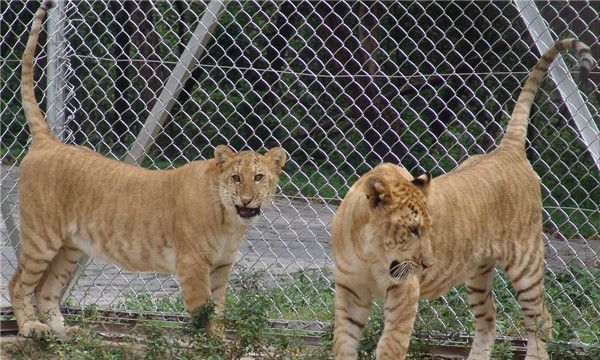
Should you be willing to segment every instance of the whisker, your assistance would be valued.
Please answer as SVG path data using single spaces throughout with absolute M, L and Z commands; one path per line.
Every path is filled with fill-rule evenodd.
M 432 258 L 431 261 L 431 268 L 439 267 L 443 267 L 444 265 L 444 263 L 440 260 L 436 258 Z

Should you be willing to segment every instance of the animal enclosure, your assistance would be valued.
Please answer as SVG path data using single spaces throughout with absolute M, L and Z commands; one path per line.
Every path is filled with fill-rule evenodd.
M 237 301 L 247 288 L 259 289 L 270 301 L 269 317 L 277 321 L 300 322 L 321 330 L 333 320 L 333 288 L 329 225 L 337 205 L 356 178 L 384 160 L 402 165 L 416 176 L 426 171 L 438 176 L 453 169 L 468 156 L 491 150 L 501 137 L 523 82 L 537 59 L 556 40 L 574 36 L 591 46 L 594 59 L 599 59 L 598 8 L 587 2 L 486 1 L 278 2 L 231 1 L 109 2 L 59 0 L 47 17 L 36 64 L 38 98 L 54 133 L 64 142 L 86 146 L 109 157 L 155 169 L 172 168 L 193 160 L 210 158 L 215 146 L 225 143 L 237 151 L 283 146 L 289 157 L 276 199 L 246 236 L 231 275 L 229 303 Z M 576 62 L 570 53 L 556 61 L 537 96 L 528 132 L 527 157 L 542 179 L 547 305 L 553 317 L 557 341 L 586 346 L 600 342 L 599 248 L 600 244 L 600 135 L 599 131 L 600 71 L 596 66 L 587 81 L 579 81 Z M 19 243 L 18 170 L 29 140 L 19 93 L 21 57 L 37 2 L 2 3 L 1 112 L 2 183 L 0 237 L 0 306 L 10 306 L 6 283 L 16 268 Z M 96 259 L 84 259 L 78 267 L 60 299 L 65 307 L 82 309 L 93 304 L 101 309 L 164 315 L 184 313 L 178 285 L 174 276 L 127 272 Z M 471 334 L 473 330 L 465 290 L 461 285 L 438 300 L 422 301 L 414 330 L 424 336 L 451 337 Z M 499 267 L 493 284 L 498 306 L 498 336 L 523 337 L 520 309 Z

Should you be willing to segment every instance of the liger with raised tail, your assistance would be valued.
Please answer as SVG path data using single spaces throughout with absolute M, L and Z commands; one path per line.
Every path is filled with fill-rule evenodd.
M 230 271 L 243 236 L 260 215 L 262 205 L 274 195 L 286 158 L 284 150 L 275 146 L 263 155 L 250 151 L 235 153 L 224 145 L 216 146 L 213 159 L 192 162 L 173 170 L 150 170 L 106 158 L 86 148 L 64 144 L 56 140 L 50 131 L 34 95 L 33 62 L 37 41 L 46 11 L 49 7 L 46 2 L 37 11 L 23 56 L 21 93 L 25 115 L 32 135 L 32 144 L 20 165 L 19 195 L 21 242 L 18 267 L 9 284 L 10 297 L 20 334 L 26 336 L 68 336 L 71 331 L 65 327 L 59 307 L 59 299 L 63 286 L 83 253 L 101 258 L 129 270 L 177 274 L 186 308 L 191 312 L 203 304 L 215 303 L 217 312 L 222 312 Z M 36 309 L 32 301 L 35 296 Z
M 539 178 L 526 158 L 525 145 L 529 115 L 536 92 L 550 65 L 562 50 L 573 49 L 579 57 L 581 74 L 585 77 L 594 64 L 589 48 L 577 39 L 566 39 L 555 43 L 538 61 L 526 81 L 517 101 L 505 134 L 498 147 L 489 153 L 471 157 L 452 172 L 432 179 L 428 174 L 414 179 L 404 168 L 391 164 L 381 164 L 362 176 L 347 193 L 334 217 L 332 225 L 332 248 L 335 266 L 335 287 L 334 360 L 356 359 L 358 344 L 369 315 L 373 297 L 384 298 L 384 330 L 377 347 L 376 354 L 378 360 L 405 359 L 420 298 L 436 298 L 461 282 L 465 283 L 474 319 L 475 332 L 469 359 L 489 359 L 493 347 L 496 325 L 496 308 L 492 291 L 493 269 L 498 262 L 507 274 L 522 310 L 528 341 L 526 359 L 547 359 L 546 342 L 552 338 L 552 319 L 544 303 L 544 286 L 543 282 L 544 250 L 542 239 L 542 208 Z

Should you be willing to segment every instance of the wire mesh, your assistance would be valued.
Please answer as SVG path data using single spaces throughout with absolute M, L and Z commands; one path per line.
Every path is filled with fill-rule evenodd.
M 249 231 L 240 249 L 230 280 L 232 297 L 240 296 L 238 284 L 252 282 L 271 297 L 274 319 L 329 321 L 333 318 L 329 225 L 337 203 L 360 175 L 383 160 L 401 164 L 416 176 L 425 170 L 437 175 L 450 171 L 470 154 L 481 153 L 493 148 L 501 136 L 525 77 L 539 56 L 529 22 L 512 2 L 467 1 L 301 2 L 226 2 L 207 38 L 201 55 L 193 59 L 189 77 L 172 88 L 168 82 L 186 50 L 197 44 L 196 31 L 208 27 L 201 19 L 213 2 L 61 1 L 48 19 L 54 32 L 43 34 L 40 44 L 53 43 L 53 49 L 43 47 L 37 56 L 36 71 L 38 98 L 55 132 L 66 142 L 86 146 L 109 157 L 124 159 L 147 121 L 156 120 L 150 113 L 163 91 L 171 91 L 172 106 L 139 163 L 150 168 L 171 168 L 192 160 L 210 158 L 215 145 L 226 143 L 236 150 L 284 146 L 290 158 L 280 184 L 281 192 L 260 223 Z M 562 80 L 546 81 L 537 97 L 528 134 L 527 156 L 542 179 L 548 303 L 561 339 L 583 344 L 598 343 L 600 330 L 598 244 L 600 180 L 591 145 L 582 141 L 581 134 L 557 89 Z M 19 95 L 20 60 L 37 2 L 2 2 L 2 131 L 1 306 L 10 305 L 6 285 L 15 268 L 18 245 L 18 167 L 29 142 Z M 182 311 L 177 280 L 172 276 L 127 272 L 94 258 L 83 264 L 65 298 L 67 305 L 78 307 L 93 305 L 114 309 L 137 309 L 162 313 Z M 591 45 L 596 59 L 598 49 L 598 12 L 592 3 L 582 2 L 531 2 L 554 40 L 574 36 Z M 438 300 L 423 301 L 416 328 L 423 333 L 465 334 L 473 331 L 464 289 L 460 286 Z M 498 335 L 524 335 L 517 304 L 504 277 L 496 276 L 494 291 L 498 300 Z M 595 70 L 588 81 L 577 83 L 587 111 L 593 114 L 584 128 L 598 131 L 599 72 Z M 572 74 L 577 70 L 572 56 L 565 55 Z

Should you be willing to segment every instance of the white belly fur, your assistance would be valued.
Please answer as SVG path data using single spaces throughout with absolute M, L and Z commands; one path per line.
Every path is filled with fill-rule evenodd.
M 98 244 L 94 244 L 86 237 L 79 235 L 75 235 L 70 238 L 77 247 L 90 256 L 101 258 L 106 262 L 113 263 L 125 269 L 135 271 L 151 271 L 159 273 L 175 273 L 175 250 L 172 248 L 161 247 L 160 249 L 149 250 L 150 256 L 144 258 L 140 248 L 135 246 L 125 247 L 119 246 L 115 247 L 114 252 L 104 251 Z M 128 244 L 128 241 L 118 241 L 111 238 L 110 242 L 114 244 Z

